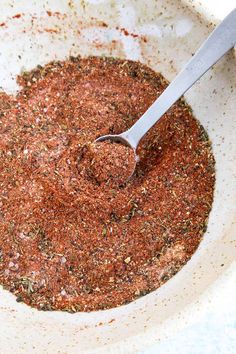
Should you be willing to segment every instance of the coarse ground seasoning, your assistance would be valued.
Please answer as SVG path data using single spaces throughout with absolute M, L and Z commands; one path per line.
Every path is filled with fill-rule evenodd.
M 91 144 L 85 146 L 86 151 L 81 158 L 78 168 L 95 182 L 99 184 L 105 184 L 112 186 L 121 186 L 125 184 L 133 174 L 135 169 L 136 163 L 136 159 L 135 154 L 132 148 L 116 142 L 107 140 L 102 142 L 94 142 Z
M 193 116 L 190 108 L 183 100 L 179 100 L 141 142 L 138 152 L 140 160 L 133 176 L 124 186 L 112 186 L 108 183 L 94 183 L 94 179 L 84 172 L 82 161 L 86 146 L 102 135 L 120 133 L 127 129 L 140 117 L 167 86 L 167 80 L 141 63 L 110 58 L 90 57 L 86 59 L 72 58 L 64 62 L 54 62 L 24 75 L 18 79 L 22 88 L 15 98 L 1 93 L 0 105 L 0 283 L 17 296 L 17 300 L 42 310 L 89 311 L 109 308 L 127 303 L 159 287 L 177 272 L 190 258 L 197 248 L 205 230 L 212 203 L 215 177 L 214 160 L 209 139 L 204 129 Z

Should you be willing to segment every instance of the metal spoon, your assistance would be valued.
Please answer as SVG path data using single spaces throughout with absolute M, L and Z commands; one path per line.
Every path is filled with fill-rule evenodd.
M 178 99 L 207 71 L 226 53 L 236 44 L 236 9 L 234 9 L 214 30 L 187 64 L 184 68 L 150 107 L 133 126 L 126 131 L 118 135 L 105 135 L 98 138 L 96 142 L 108 140 L 119 142 L 132 148 L 134 151 L 135 160 L 138 161 L 138 157 L 136 151 L 138 145 L 140 141 L 149 130 Z

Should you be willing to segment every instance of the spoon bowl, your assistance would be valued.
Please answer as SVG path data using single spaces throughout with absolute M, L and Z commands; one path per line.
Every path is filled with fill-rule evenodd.
M 136 152 L 136 148 L 132 146 L 132 145 L 129 141 L 129 140 L 124 137 L 123 134 L 116 135 L 112 135 L 105 135 L 100 137 L 95 140 L 95 143 L 99 142 L 110 141 L 116 143 L 121 144 L 130 148 L 131 149 L 132 149 L 134 156 L 134 166 L 132 171 L 130 175 L 127 180 L 130 180 L 131 178 L 134 174 L 136 167 L 138 160 L 139 162 L 139 157 Z

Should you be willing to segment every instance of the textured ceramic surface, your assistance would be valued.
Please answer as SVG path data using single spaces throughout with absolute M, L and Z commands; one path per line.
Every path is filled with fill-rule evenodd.
M 233 53 L 229 53 L 190 90 L 186 97 L 193 108 L 195 114 L 207 130 L 212 140 L 216 160 L 217 176 L 214 205 L 210 216 L 208 229 L 198 250 L 187 265 L 175 276 L 158 290 L 128 305 L 106 311 L 73 314 L 52 312 L 40 312 L 15 301 L 15 297 L 6 291 L 0 289 L 0 353 L 80 353 L 84 351 L 94 352 L 131 353 L 164 338 L 191 323 L 196 314 L 206 306 L 210 298 L 223 283 L 228 268 L 232 269 L 236 251 L 236 224 L 236 194 L 235 185 L 236 165 L 235 161 L 236 153 L 236 122 L 235 115 L 236 65 Z M 72 55 L 109 55 L 138 60 L 161 72 L 171 80 L 191 56 L 213 28 L 209 17 L 205 18 L 201 8 L 193 8 L 190 1 L 95 0 L 73 1 L 60 0 L 20 1 L 0 0 L 1 7 L 0 18 L 0 87 L 13 94 L 17 89 L 16 75 L 23 71 L 56 59 L 62 59 Z

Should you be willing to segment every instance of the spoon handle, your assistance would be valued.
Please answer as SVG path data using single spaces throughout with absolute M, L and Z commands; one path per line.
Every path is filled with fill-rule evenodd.
M 169 85 L 166 89 L 135 124 L 128 130 L 119 136 L 127 140 L 128 140 L 131 146 L 136 149 L 140 140 L 148 131 L 161 117 L 195 82 L 210 68 L 227 52 L 236 44 L 236 9 L 234 9 L 215 29 L 183 69 Z

